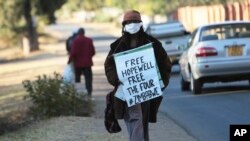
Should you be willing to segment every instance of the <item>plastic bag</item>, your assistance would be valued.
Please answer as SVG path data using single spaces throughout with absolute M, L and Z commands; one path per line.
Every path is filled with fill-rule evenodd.
M 72 63 L 68 64 L 67 64 L 64 69 L 63 80 L 65 83 L 72 83 L 72 85 L 75 81 L 74 68 Z

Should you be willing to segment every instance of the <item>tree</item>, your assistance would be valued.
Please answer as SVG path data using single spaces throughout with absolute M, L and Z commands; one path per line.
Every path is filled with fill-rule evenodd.
M 31 52 L 32 51 L 40 49 L 39 48 L 37 36 L 36 25 L 37 27 L 35 17 L 44 16 L 48 19 L 49 23 L 54 23 L 56 19 L 54 15 L 55 11 L 61 7 L 67 0 L 14 0 L 10 0 L 8 1 L 4 0 L 0 0 L 0 9 L 1 7 L 0 16 L 0 37 L 3 39 L 4 36 L 6 42 L 8 38 L 11 41 L 16 38 L 17 35 L 23 34 L 28 38 Z
M 36 9 L 33 10 L 35 11 L 34 13 L 39 16 L 41 15 L 45 15 L 50 23 L 55 23 L 56 19 L 54 15 L 55 11 L 63 5 L 66 1 L 67 0 L 52 0 L 54 1 L 48 0 L 32 0 L 34 1 L 28 0 L 22 0 L 24 1 L 23 5 L 24 9 L 23 8 L 25 20 L 26 21 L 28 37 L 31 51 L 38 50 L 39 48 L 38 40 L 37 35 L 36 26 L 35 16 L 31 14 L 33 13 L 32 6 Z
M 38 50 L 39 48 L 37 35 L 35 22 L 31 14 L 31 1 L 29 0 L 24 0 L 23 7 L 24 15 L 27 27 L 26 26 L 27 30 L 27 36 L 29 40 L 30 50 L 31 51 Z
M 33 0 L 35 7 L 34 5 L 36 11 L 36 15 L 45 16 L 48 20 L 49 24 L 54 23 L 55 23 L 56 19 L 55 15 L 54 14 L 57 9 L 61 8 L 61 6 L 68 0 Z

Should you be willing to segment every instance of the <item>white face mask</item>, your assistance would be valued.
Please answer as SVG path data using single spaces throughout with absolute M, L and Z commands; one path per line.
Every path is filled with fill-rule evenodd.
M 137 33 L 140 29 L 142 25 L 142 22 L 138 23 L 134 23 L 126 24 L 124 28 L 125 32 L 127 32 L 131 34 L 133 34 Z

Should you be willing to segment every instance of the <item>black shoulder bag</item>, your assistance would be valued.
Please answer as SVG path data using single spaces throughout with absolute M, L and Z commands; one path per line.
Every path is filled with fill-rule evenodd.
M 115 91 L 114 89 L 113 91 L 109 92 L 106 97 L 106 103 L 105 114 L 105 118 L 104 122 L 106 130 L 110 133 L 117 133 L 121 131 L 121 128 L 119 124 L 117 119 L 115 117 L 114 108 L 113 106 L 114 102 L 113 104 L 113 99 Z

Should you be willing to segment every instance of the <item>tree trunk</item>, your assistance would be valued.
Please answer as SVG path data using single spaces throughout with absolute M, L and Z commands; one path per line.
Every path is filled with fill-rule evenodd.
M 32 18 L 31 11 L 31 1 L 29 0 L 24 0 L 24 16 L 26 21 L 27 29 L 27 36 L 29 41 L 30 51 L 40 50 L 39 49 L 38 38 L 36 28 L 36 26 Z

